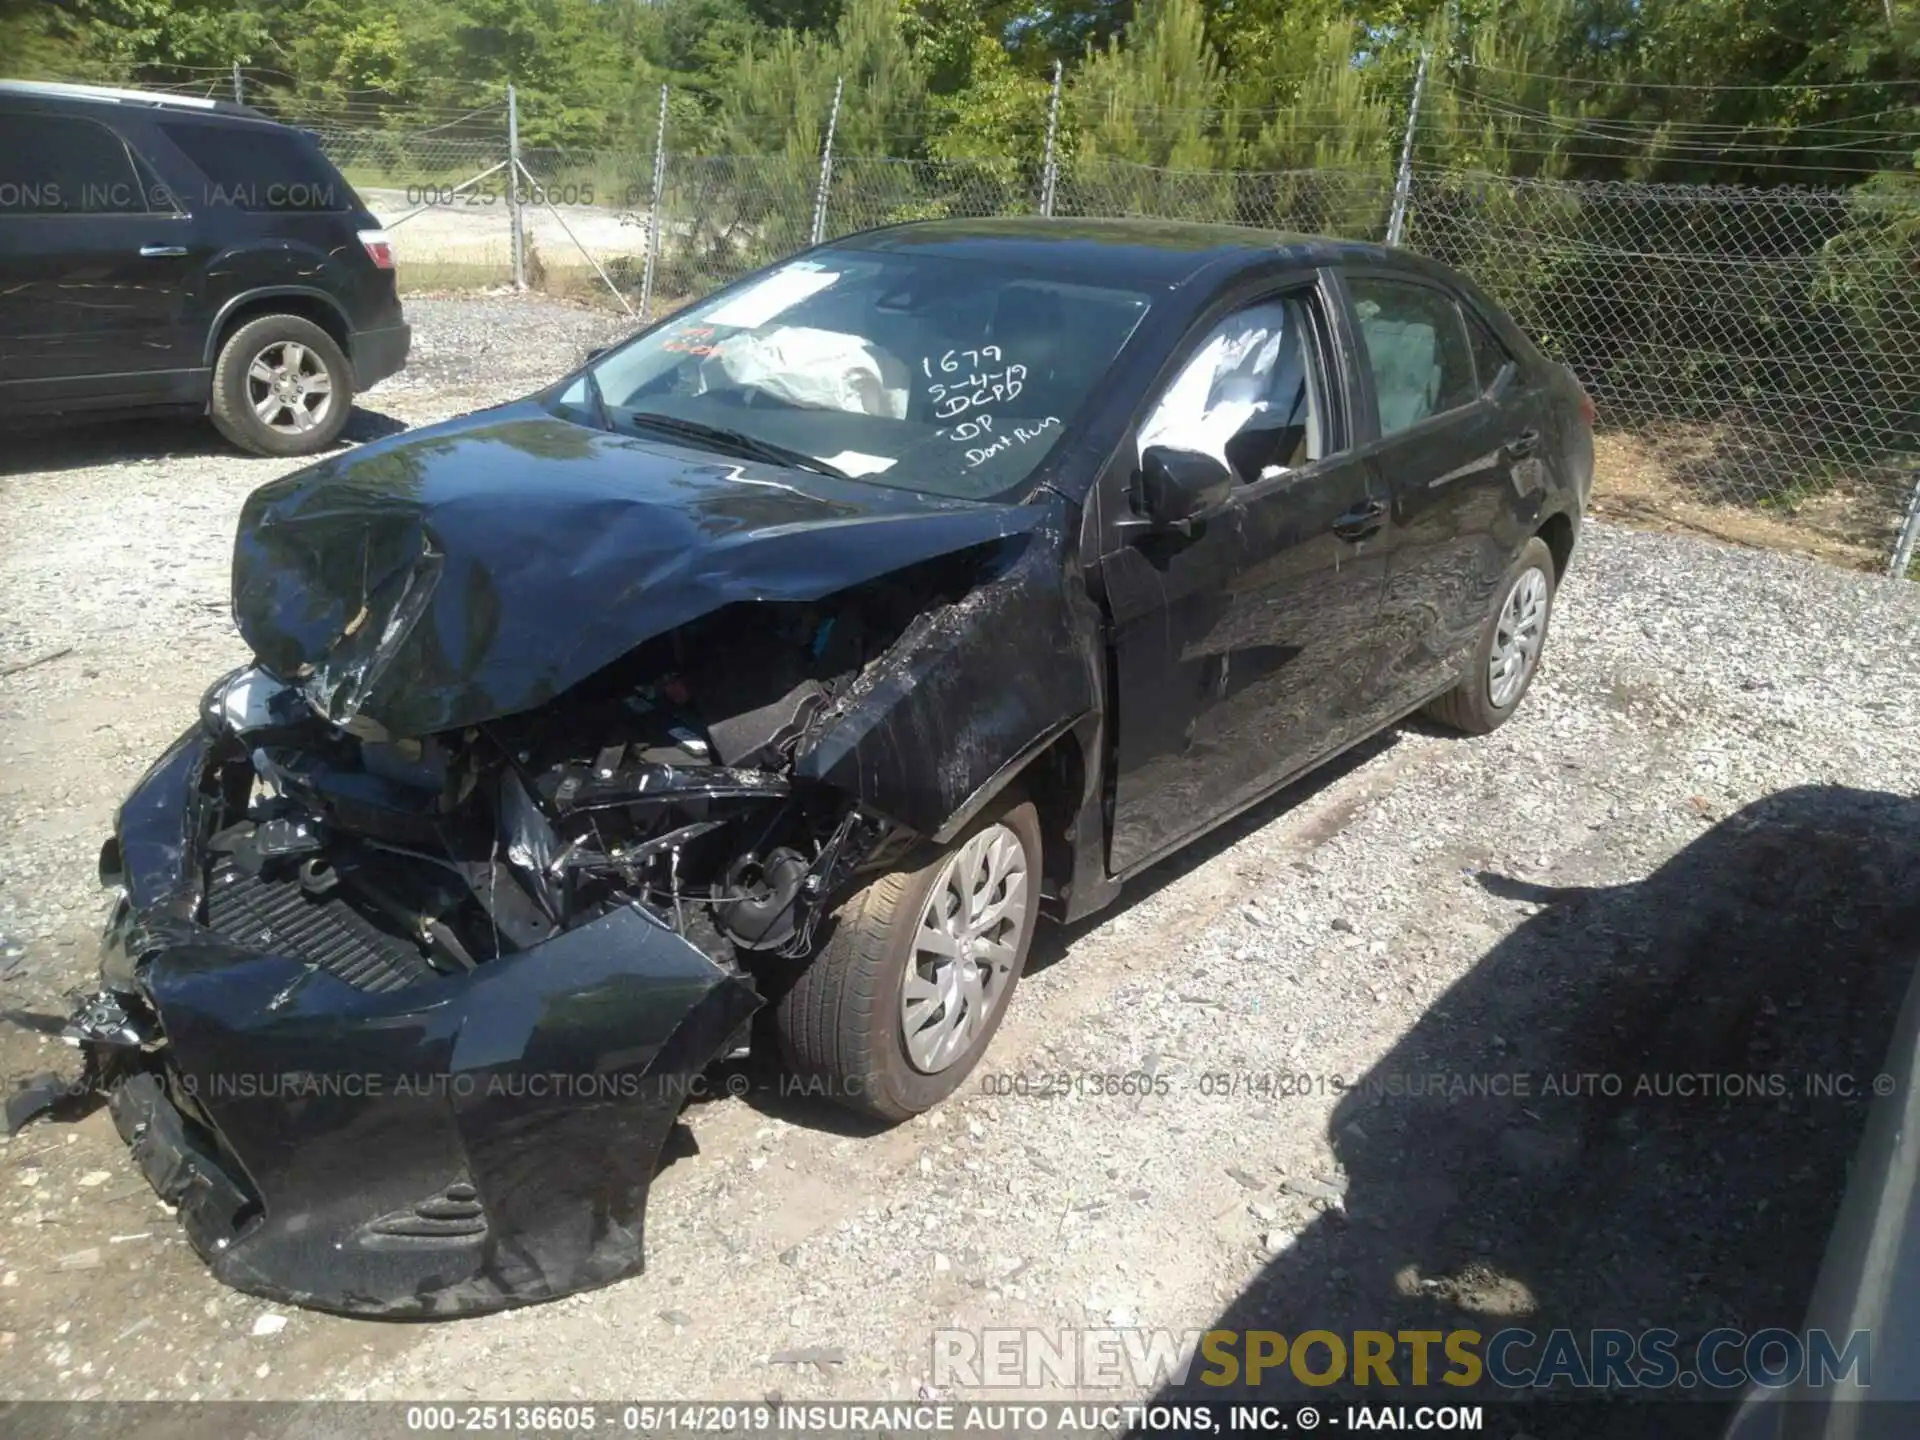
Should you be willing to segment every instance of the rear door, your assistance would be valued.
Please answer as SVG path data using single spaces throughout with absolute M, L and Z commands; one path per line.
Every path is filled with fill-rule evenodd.
M 1543 494 L 1539 456 L 1545 443 L 1545 397 L 1526 386 L 1491 331 L 1447 286 L 1405 272 L 1352 268 L 1346 275 L 1376 438 L 1363 449 L 1391 497 L 1392 514 L 1381 619 L 1378 688 L 1387 710 L 1402 714 L 1456 683 L 1467 661 L 1503 577 L 1530 533 L 1522 518 Z
M 1114 545 L 1101 561 L 1101 585 L 1110 613 L 1115 724 L 1112 872 L 1131 871 L 1250 802 L 1370 728 L 1375 708 L 1368 693 L 1384 574 L 1382 539 L 1388 508 L 1384 484 L 1351 444 L 1345 343 L 1330 275 L 1218 306 L 1190 332 L 1168 377 L 1144 409 L 1129 448 L 1103 478 L 1103 511 L 1123 512 L 1139 452 L 1152 443 L 1213 454 L 1228 461 L 1239 487 L 1232 500 L 1193 536 L 1145 534 Z
M 189 397 L 201 357 L 179 331 L 184 297 L 193 286 L 191 222 L 114 127 L 88 116 L 19 109 L 0 112 L 0 409 L 28 410 L 88 401 L 157 402 Z

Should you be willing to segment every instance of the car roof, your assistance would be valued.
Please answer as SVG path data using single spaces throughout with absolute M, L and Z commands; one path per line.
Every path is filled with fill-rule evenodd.
M 252 107 L 231 101 L 142 90 L 72 83 L 19 80 L 0 80 L 0 98 L 66 101 L 177 110 L 202 115 L 215 115 L 278 124 L 271 117 Z
M 1091 284 L 1146 287 L 1175 287 L 1205 269 L 1228 273 L 1288 258 L 1305 265 L 1361 262 L 1453 277 L 1443 268 L 1373 243 L 1270 231 L 1231 225 L 1145 219 L 1052 218 L 1025 216 L 912 222 L 853 234 L 830 242 L 829 248 L 923 253 L 952 258 L 994 262 Z

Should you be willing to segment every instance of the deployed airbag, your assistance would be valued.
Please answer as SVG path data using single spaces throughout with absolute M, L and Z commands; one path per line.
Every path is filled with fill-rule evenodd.
M 1284 302 L 1270 302 L 1239 311 L 1220 324 L 1174 380 L 1139 431 L 1139 455 L 1154 445 L 1211 455 L 1231 467 L 1226 443 L 1271 410 L 1273 381 L 1287 331 L 1287 312 Z
M 855 335 L 809 327 L 782 326 L 764 335 L 744 335 L 728 339 L 705 363 L 709 370 L 717 368 L 729 386 L 758 389 L 791 405 L 903 420 L 907 414 L 910 378 L 902 361 Z

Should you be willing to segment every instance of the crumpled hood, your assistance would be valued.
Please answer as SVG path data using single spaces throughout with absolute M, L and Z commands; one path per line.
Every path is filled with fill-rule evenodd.
M 543 704 L 643 642 L 733 601 L 811 601 L 918 562 L 1026 532 L 1041 518 L 1037 508 L 943 499 L 689 450 L 667 442 L 599 432 L 557 419 L 529 401 L 374 443 L 256 490 L 242 509 L 234 559 L 233 606 L 237 627 L 262 664 L 301 689 L 336 724 L 364 716 L 394 735 L 421 735 L 483 721 Z

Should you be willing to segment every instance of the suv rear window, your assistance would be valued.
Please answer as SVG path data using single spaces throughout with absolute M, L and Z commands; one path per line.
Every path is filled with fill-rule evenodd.
M 209 192 L 193 199 L 203 206 L 231 205 L 246 211 L 344 211 L 358 208 L 358 197 L 307 136 L 293 130 L 255 125 L 204 123 L 180 120 L 159 120 L 159 129 L 206 177 Z
M 0 115 L 0 216 L 141 213 L 147 209 L 143 185 L 124 141 L 118 135 L 93 121 L 35 113 L 31 115 Z

